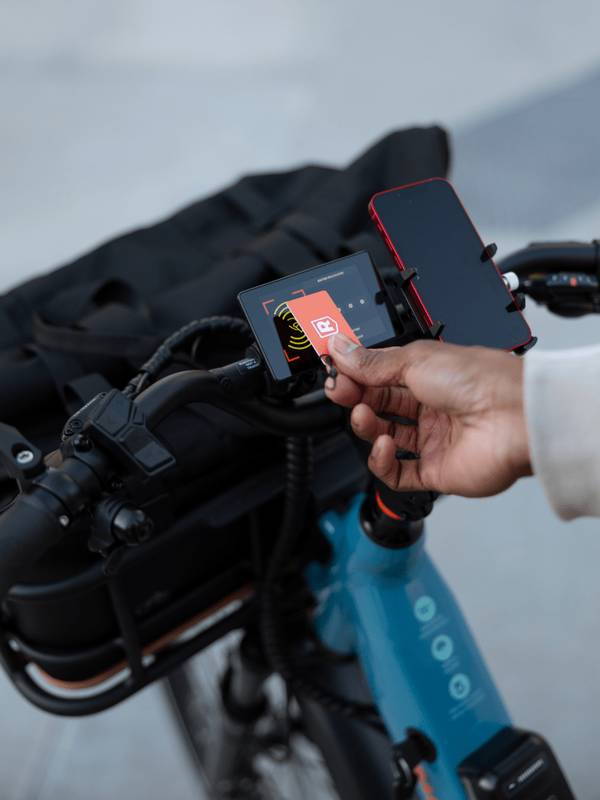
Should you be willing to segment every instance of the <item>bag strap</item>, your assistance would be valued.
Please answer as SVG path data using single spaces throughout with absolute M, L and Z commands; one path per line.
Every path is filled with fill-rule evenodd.
M 18 290 L 14 290 L 10 293 L 0 298 L 0 349 L 11 347 L 22 343 L 24 339 L 30 338 L 29 327 L 29 322 L 31 310 L 18 294 Z
M 54 386 L 64 408 L 68 410 L 68 404 L 65 392 L 65 386 L 72 380 L 81 375 L 82 371 L 81 366 L 76 359 L 63 353 L 54 352 L 43 348 L 35 344 L 28 344 L 25 349 L 34 353 L 37 358 L 44 366 Z
M 223 198 L 231 204 L 247 218 L 253 226 L 259 228 L 268 223 L 273 214 L 273 205 L 263 195 L 259 193 L 247 179 L 242 179 L 224 190 L 222 194 Z
M 350 252 L 341 234 L 332 227 L 303 212 L 298 212 L 284 217 L 275 228 L 261 235 L 241 248 L 240 252 L 257 257 L 271 268 L 277 275 L 287 276 L 320 261 L 326 261 Z
M 37 312 L 33 318 L 33 335 L 35 342 L 44 348 L 57 351 L 80 355 L 111 356 L 127 360 L 137 365 L 147 358 L 158 345 L 163 337 L 143 335 L 127 335 L 123 334 L 115 335 L 95 333 L 88 331 L 52 325 L 44 320 Z
M 102 391 L 107 391 L 114 387 L 99 373 L 82 374 L 82 367 L 76 359 L 64 353 L 47 350 L 35 344 L 29 344 L 25 348 L 32 352 L 45 367 L 50 377 L 63 406 L 69 414 L 75 413 L 87 402 Z
M 304 212 L 297 212 L 288 215 L 281 220 L 278 227 L 291 234 L 297 239 L 306 244 L 324 261 L 330 260 L 341 254 L 345 246 L 344 239 L 337 230 Z
M 91 373 L 74 379 L 65 384 L 63 388 L 64 401 L 68 412 L 73 414 L 93 398 L 102 392 L 108 392 L 113 388 L 109 381 L 103 376 L 98 373 Z

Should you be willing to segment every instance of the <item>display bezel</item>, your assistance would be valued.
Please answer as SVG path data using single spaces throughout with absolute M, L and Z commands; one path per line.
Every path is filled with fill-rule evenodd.
M 280 358 L 275 356 L 274 324 L 272 332 L 265 327 L 257 302 L 260 301 L 268 287 L 277 299 L 282 293 L 282 285 L 290 288 L 289 295 L 307 282 L 307 278 L 323 273 L 324 277 L 345 265 L 351 266 L 357 270 L 369 293 L 380 307 L 379 319 L 386 333 L 376 340 L 369 339 L 364 343 L 368 346 L 379 346 L 394 342 L 396 335 L 395 321 L 390 309 L 381 279 L 368 252 L 361 251 L 329 262 L 325 262 L 306 269 L 245 290 L 238 294 L 238 300 L 273 379 L 279 382 L 288 380 L 295 376 L 290 368 L 286 369 Z M 317 358 L 304 372 L 321 366 Z M 322 286 L 314 289 L 316 291 L 326 288 Z

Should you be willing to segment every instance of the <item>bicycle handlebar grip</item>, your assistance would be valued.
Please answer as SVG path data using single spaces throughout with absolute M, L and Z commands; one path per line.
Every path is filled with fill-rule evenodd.
M 34 494 L 20 494 L 9 509 L 0 516 L 0 601 L 4 598 L 11 587 L 17 582 L 28 567 L 48 549 L 62 538 L 64 530 L 56 516 L 51 513 Z

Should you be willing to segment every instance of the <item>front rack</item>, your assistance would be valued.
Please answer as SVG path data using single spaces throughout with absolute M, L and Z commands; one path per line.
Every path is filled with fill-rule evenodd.
M 205 612 L 202 617 L 189 620 L 190 627 L 216 614 L 219 619 L 190 637 L 172 645 L 169 637 L 145 647 L 141 644 L 134 619 L 121 591 L 115 587 L 111 592 L 111 598 L 120 628 L 119 637 L 112 643 L 122 649 L 126 658 L 111 670 L 97 677 L 101 680 L 96 694 L 74 697 L 51 691 L 51 686 L 72 691 L 85 688 L 81 685 L 55 681 L 38 668 L 39 681 L 33 678 L 35 659 L 42 654 L 25 645 L 15 634 L 5 631 L 0 644 L 0 661 L 17 689 L 33 704 L 44 711 L 63 716 L 81 716 L 97 713 L 116 705 L 153 682 L 166 676 L 184 662 L 232 631 L 244 627 L 254 613 L 254 594 L 250 586 L 243 591 L 229 597 L 224 603 L 236 606 L 221 617 L 218 612 L 224 610 L 221 603 Z M 123 677 L 115 685 L 105 686 L 120 673 Z
M 62 716 L 82 716 L 107 710 L 160 678 L 232 631 L 247 627 L 257 616 L 256 580 L 260 570 L 252 563 L 251 542 L 258 532 L 261 549 L 268 549 L 275 530 L 267 524 L 277 513 L 285 481 L 279 466 L 270 466 L 254 473 L 198 507 L 161 534 L 141 546 L 127 551 L 113 574 L 106 569 L 107 561 L 97 558 L 64 579 L 14 586 L 5 602 L 5 623 L 0 629 L 0 662 L 18 691 L 40 709 Z M 315 499 L 317 508 L 328 507 L 333 499 L 351 495 L 363 486 L 365 467 L 349 438 L 342 433 L 321 440 L 315 447 Z M 149 563 L 161 563 L 167 552 L 200 561 L 207 577 L 190 581 L 166 603 L 158 604 L 148 613 L 140 614 L 127 587 L 141 555 Z M 102 624 L 103 635 L 94 635 L 88 645 L 75 635 L 70 645 L 38 644 L 46 626 L 65 626 L 61 613 L 66 603 L 75 608 L 74 620 L 85 620 L 99 609 L 111 622 Z M 52 621 L 42 615 L 34 627 L 22 619 L 24 608 L 53 609 Z M 221 541 L 217 569 L 209 560 L 208 535 Z

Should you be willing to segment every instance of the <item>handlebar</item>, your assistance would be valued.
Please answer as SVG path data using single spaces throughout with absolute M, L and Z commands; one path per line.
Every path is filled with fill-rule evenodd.
M 514 253 L 500 262 L 500 268 L 504 273 L 506 282 L 510 275 L 517 285 L 508 287 L 513 291 L 518 290 L 518 295 L 531 297 L 536 303 L 544 305 L 554 314 L 569 317 L 600 312 L 600 243 L 595 240 L 590 243 L 571 242 L 553 243 L 535 243 Z
M 317 434 L 339 427 L 343 423 L 344 415 L 342 409 L 326 401 L 323 390 L 279 405 L 255 398 L 256 391 L 263 377 L 262 365 L 256 368 L 257 375 L 239 373 L 239 364 L 244 362 L 236 362 L 230 365 L 207 372 L 195 370 L 182 371 L 166 377 L 145 390 L 135 401 L 146 417 L 148 426 L 153 429 L 167 416 L 178 408 L 195 403 L 210 403 L 235 416 L 253 424 L 267 433 L 282 435 Z
M 60 515 L 53 514 L 38 496 L 36 492 L 18 495 L 15 501 L 1 516 L 0 555 L 0 598 L 4 597 L 12 585 L 20 579 L 30 565 L 61 539 L 65 532 Z M 68 517 L 63 517 L 63 522 L 68 523 Z
M 178 408 L 194 403 L 208 403 L 251 423 L 267 433 L 288 436 L 307 435 L 340 429 L 345 418 L 343 410 L 327 402 L 322 390 L 295 400 L 275 401 L 264 397 L 265 369 L 259 358 L 246 358 L 227 366 L 208 371 L 193 370 L 176 373 L 154 383 L 134 398 L 122 392 L 120 397 L 142 418 L 149 435 L 163 419 Z M 93 463 L 82 454 L 72 453 L 62 465 L 46 471 L 44 477 L 51 481 L 37 480 L 26 488 L 0 517 L 0 600 L 33 562 L 61 539 L 73 518 L 99 500 L 102 481 L 115 472 L 110 453 L 103 450 L 102 443 L 95 453 Z M 598 243 L 565 242 L 535 244 L 516 252 L 499 263 L 503 272 L 514 272 L 519 276 L 520 290 L 558 313 L 586 313 L 600 310 L 598 279 L 600 264 L 600 248 Z M 571 271 L 593 277 L 594 281 L 576 286 L 570 278 L 563 284 L 552 283 L 547 276 Z
M 285 436 L 317 434 L 340 429 L 344 421 L 344 410 L 326 401 L 323 391 L 278 405 L 257 398 L 264 384 L 265 370 L 261 361 L 253 357 L 210 371 L 192 370 L 176 373 L 159 380 L 134 399 L 114 390 L 118 403 L 111 404 L 109 425 L 114 425 L 123 456 L 124 428 L 119 428 L 123 420 L 115 421 L 114 414 L 123 409 L 125 421 L 139 438 L 145 429 L 149 442 L 154 430 L 169 414 L 184 406 L 195 403 L 209 403 L 246 421 L 268 433 Z M 32 482 L 26 482 L 25 489 L 0 517 L 0 601 L 34 561 L 60 540 L 73 520 L 84 511 L 108 506 L 111 517 L 107 520 L 110 529 L 123 507 L 101 499 L 101 486 L 110 493 L 109 478 L 122 460 L 101 435 L 93 454 L 69 441 L 78 439 L 72 432 L 63 448 L 64 462 L 46 470 Z M 103 406 L 111 398 L 109 393 L 97 397 L 74 416 L 82 415 L 76 428 L 86 435 L 85 416 L 93 407 L 106 416 Z M 132 522 L 147 530 L 147 520 L 134 518 Z M 136 451 L 130 455 L 135 461 Z
M 569 242 L 532 243 L 527 247 L 513 253 L 500 261 L 499 266 L 502 272 L 513 272 L 523 278 L 535 273 L 580 272 L 597 275 L 600 269 L 600 246 L 596 240 L 590 243 Z

